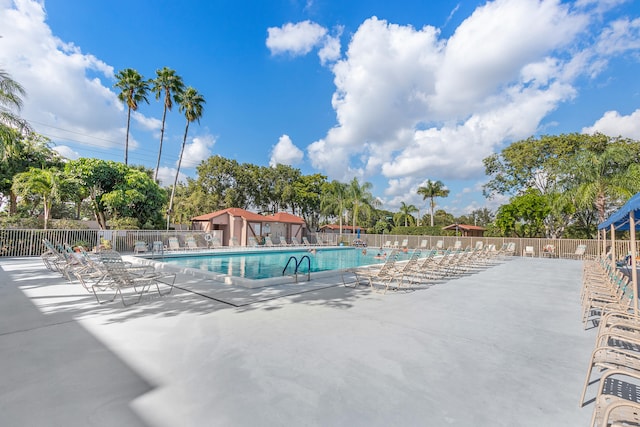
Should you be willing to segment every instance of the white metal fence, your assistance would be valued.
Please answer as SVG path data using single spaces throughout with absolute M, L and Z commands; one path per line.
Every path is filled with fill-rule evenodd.
M 151 247 L 153 242 L 160 241 L 167 245 L 169 237 L 177 237 L 181 246 L 186 246 L 187 237 L 193 236 L 200 247 L 207 247 L 206 233 L 202 231 L 188 230 L 163 231 L 159 230 L 100 230 L 90 229 L 68 230 L 14 229 L 2 229 L 0 233 L 0 256 L 40 256 L 45 249 L 42 241 L 44 237 L 55 244 L 81 245 L 91 250 L 100 244 L 102 240 L 108 240 L 114 249 L 122 253 L 132 252 L 136 241 L 144 241 Z M 598 256 L 602 251 L 602 243 L 596 240 L 566 239 L 531 239 L 479 237 L 396 235 L 361 234 L 360 239 L 370 247 L 401 246 L 406 241 L 407 248 L 419 248 L 426 239 L 426 247 L 433 248 L 442 240 L 444 248 L 454 247 L 459 240 L 461 248 L 474 247 L 479 240 L 485 245 L 492 244 L 499 248 L 506 243 L 513 242 L 516 246 L 515 255 L 521 255 L 526 246 L 533 246 L 536 257 L 547 255 L 545 248 L 549 245 L 554 245 L 554 256 L 567 259 L 574 253 L 579 245 L 587 245 L 586 256 Z M 356 238 L 356 235 L 331 233 L 311 233 L 307 236 L 311 242 L 332 245 L 340 244 L 351 245 Z M 630 241 L 616 241 L 616 254 L 621 258 L 630 251 Z
M 181 247 L 186 246 L 186 237 L 194 237 L 199 247 L 207 247 L 206 232 L 193 230 L 173 230 L 169 231 L 157 230 L 105 230 L 87 229 L 65 230 L 53 229 L 49 230 L 35 229 L 1 229 L 0 234 L 0 256 L 9 257 L 20 257 L 39 256 L 46 250 L 42 239 L 47 239 L 53 243 L 60 245 L 65 244 L 73 246 L 80 245 L 90 250 L 100 245 L 104 240 L 108 240 L 112 248 L 122 253 L 133 252 L 135 242 L 143 241 L 151 248 L 154 242 L 160 241 L 166 246 L 170 237 L 176 237 Z M 311 242 L 332 245 L 338 244 L 337 236 L 329 234 L 308 235 Z

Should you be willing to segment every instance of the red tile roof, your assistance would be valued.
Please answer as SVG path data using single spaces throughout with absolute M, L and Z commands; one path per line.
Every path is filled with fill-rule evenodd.
M 463 224 L 457 224 L 457 228 L 460 230 L 467 230 L 469 231 L 474 230 L 478 230 L 482 231 L 487 229 L 486 228 L 479 226 Z M 442 230 L 455 230 L 456 228 L 456 224 L 453 224 L 442 228 L 444 229 Z
M 340 225 L 334 224 L 327 224 L 320 227 L 320 229 L 340 230 Z M 343 225 L 342 228 L 344 230 L 352 230 L 356 229 L 357 230 L 362 228 L 358 226 L 354 227 L 354 226 Z
M 284 212 L 280 212 L 273 215 L 265 217 L 263 218 L 268 218 L 276 222 L 292 223 L 296 223 L 303 224 L 305 223 L 304 219 L 294 215 Z
M 273 222 L 294 223 L 303 224 L 305 223 L 304 219 L 285 212 L 280 212 L 274 215 L 265 216 L 239 208 L 226 208 L 228 209 L 221 210 L 198 216 L 192 218 L 191 221 L 208 221 L 216 217 L 226 214 L 237 217 L 242 217 L 248 221 L 261 222 Z

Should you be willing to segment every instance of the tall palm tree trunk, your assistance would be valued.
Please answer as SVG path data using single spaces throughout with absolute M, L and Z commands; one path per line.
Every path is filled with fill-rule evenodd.
M 434 227 L 434 203 L 433 198 L 431 198 L 430 209 L 430 223 L 431 227 Z
M 187 137 L 189 126 L 189 120 L 187 119 L 183 140 L 176 173 L 174 180 L 174 183 L 172 189 L 167 215 L 167 230 L 169 230 L 170 223 L 170 219 L 172 211 L 173 202 L 179 174 L 180 169 Z
M 165 128 L 165 123 L 167 110 L 166 103 L 165 105 L 162 119 L 161 134 L 159 148 L 156 168 L 155 169 L 154 177 L 154 181 L 157 181 L 158 171 L 160 166 L 161 156 L 163 144 L 163 139 Z
M 128 153 L 129 137 L 130 121 L 131 109 L 129 106 L 128 110 L 127 123 L 126 133 L 125 146 L 125 165 L 128 165 Z

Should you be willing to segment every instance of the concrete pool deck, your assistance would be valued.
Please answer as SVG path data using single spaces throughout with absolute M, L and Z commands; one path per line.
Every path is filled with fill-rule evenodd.
M 515 257 L 481 272 L 411 292 L 372 293 L 368 288 L 343 288 L 340 276 L 323 277 L 308 283 L 251 289 L 217 285 L 215 290 L 202 278 L 179 274 L 174 292 L 167 297 L 145 296 L 140 304 L 124 308 L 119 300 L 102 306 L 78 284 L 71 284 L 44 268 L 39 258 L 0 258 L 0 367 L 3 379 L 0 388 L 0 426 L 272 426 L 276 425 L 339 426 L 470 426 L 587 426 L 594 404 L 579 408 L 578 402 L 596 332 L 582 329 L 579 298 L 582 266 L 580 261 Z

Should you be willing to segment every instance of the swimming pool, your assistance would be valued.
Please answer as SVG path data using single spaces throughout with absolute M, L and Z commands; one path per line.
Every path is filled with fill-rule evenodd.
M 307 249 L 297 250 L 263 250 L 247 252 L 224 252 L 174 257 L 165 257 L 162 261 L 165 265 L 174 267 L 202 272 L 211 272 L 219 281 L 222 277 L 225 283 L 240 284 L 247 286 L 248 281 L 256 281 L 248 287 L 262 286 L 283 281 L 283 269 L 291 257 L 295 257 L 297 261 L 291 261 L 285 277 L 290 281 L 289 275 L 293 274 L 296 262 L 300 262 L 299 273 L 307 273 L 307 261 L 302 257 L 308 257 L 311 273 L 330 272 L 361 266 L 383 263 L 385 258 L 375 258 L 380 251 L 376 249 L 348 248 L 315 248 L 317 252 L 313 253 Z M 408 259 L 408 255 L 401 254 L 398 259 Z

